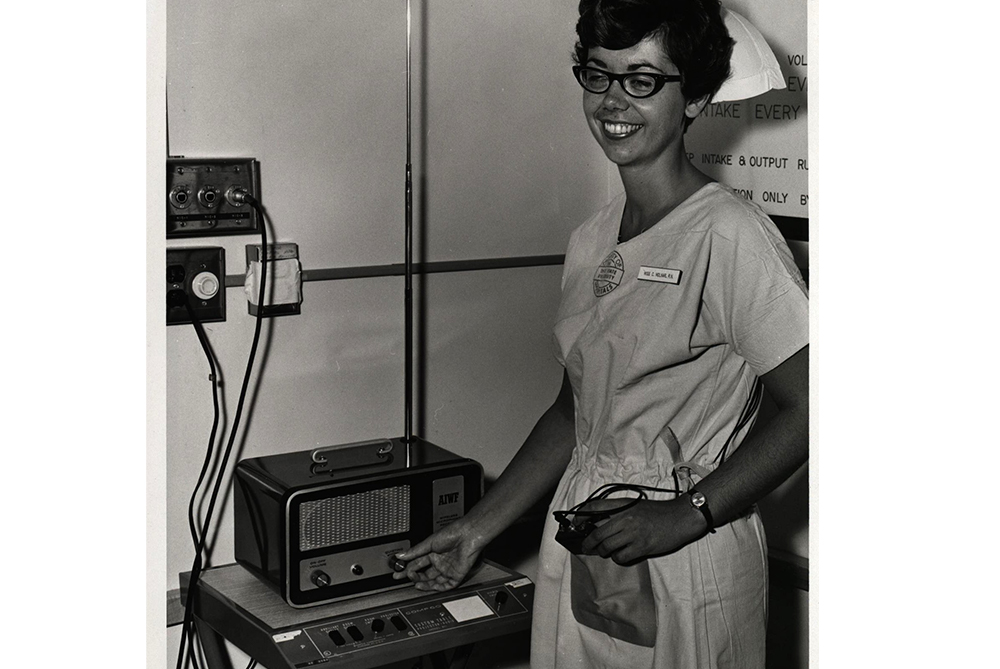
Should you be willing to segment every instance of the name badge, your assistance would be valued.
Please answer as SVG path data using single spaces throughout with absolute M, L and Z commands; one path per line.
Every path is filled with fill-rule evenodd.
M 679 284 L 681 275 L 681 270 L 675 269 L 641 266 L 639 270 L 638 280 L 675 284 Z

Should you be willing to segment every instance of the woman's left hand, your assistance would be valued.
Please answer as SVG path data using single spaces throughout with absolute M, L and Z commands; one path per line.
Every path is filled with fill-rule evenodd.
M 704 536 L 708 529 L 703 515 L 691 506 L 684 496 L 678 499 L 664 501 L 644 500 L 629 509 L 613 515 L 594 529 L 582 544 L 582 553 L 609 558 L 621 565 L 631 564 L 646 558 L 668 554 Z M 621 506 L 621 499 L 593 500 L 583 508 L 588 511 L 600 511 Z

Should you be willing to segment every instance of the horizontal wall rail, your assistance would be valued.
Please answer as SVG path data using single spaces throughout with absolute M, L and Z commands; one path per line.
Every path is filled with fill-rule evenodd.
M 563 264 L 565 255 L 549 255 L 487 258 L 419 263 L 413 263 L 413 274 L 422 274 L 547 266 Z M 403 276 L 405 272 L 405 263 L 369 265 L 341 268 L 329 268 L 302 270 L 302 282 L 395 276 Z M 771 216 L 777 228 L 787 240 L 808 242 L 808 218 L 803 218 L 780 216 Z M 226 275 L 225 287 L 232 288 L 243 287 L 245 280 L 245 275 Z
M 526 256 L 501 258 L 492 258 L 414 263 L 412 267 L 414 274 L 425 274 L 451 272 L 562 265 L 565 255 Z M 396 264 L 359 266 L 355 267 L 302 270 L 302 282 L 394 276 L 404 276 L 406 266 L 402 263 Z M 226 275 L 225 287 L 243 287 L 245 280 L 245 275 Z

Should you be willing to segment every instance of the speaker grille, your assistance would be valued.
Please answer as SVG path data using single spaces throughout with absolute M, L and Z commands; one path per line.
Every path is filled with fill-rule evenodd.
M 409 531 L 410 505 L 410 486 L 404 485 L 302 503 L 300 507 L 299 535 L 300 539 L 300 551 L 307 551 Z

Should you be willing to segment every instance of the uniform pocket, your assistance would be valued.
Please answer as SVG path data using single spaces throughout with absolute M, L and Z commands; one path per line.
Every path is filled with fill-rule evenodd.
M 657 617 L 650 577 L 648 560 L 628 567 L 619 565 L 612 560 L 597 556 L 570 554 L 572 612 L 580 624 L 626 642 L 645 647 L 653 647 L 656 639 Z

